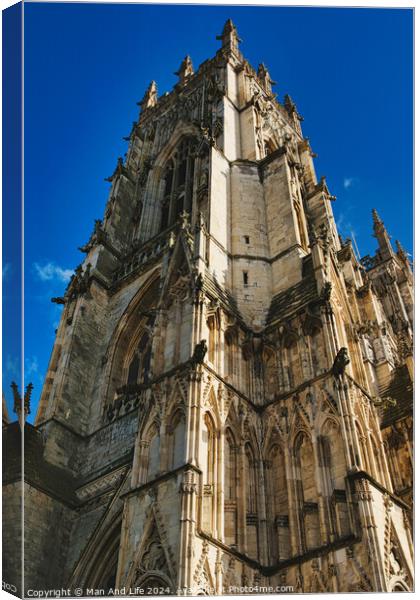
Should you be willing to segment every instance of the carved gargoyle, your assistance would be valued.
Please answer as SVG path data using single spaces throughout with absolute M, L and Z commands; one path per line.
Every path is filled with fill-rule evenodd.
M 208 349 L 207 344 L 205 339 L 203 339 L 195 346 L 193 354 L 191 360 L 193 364 L 202 364 L 203 362 Z
M 381 408 L 385 409 L 391 406 L 395 406 L 397 402 L 396 401 L 395 399 L 389 396 L 381 397 L 377 396 L 375 397 L 374 397 L 372 401 L 375 407 Z
M 348 350 L 346 347 L 342 347 L 338 352 L 334 360 L 332 368 L 332 373 L 337 377 L 344 374 L 346 366 L 350 363 L 349 355 L 348 354 Z

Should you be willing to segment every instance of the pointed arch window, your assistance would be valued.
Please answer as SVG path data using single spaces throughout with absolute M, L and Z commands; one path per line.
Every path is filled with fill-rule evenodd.
M 288 492 L 286 476 L 285 457 L 278 443 L 274 442 L 269 449 L 266 476 L 268 504 L 267 511 L 270 522 L 268 533 L 271 538 L 270 550 L 271 556 L 274 562 L 290 557 L 289 501 L 288 500 Z
M 320 443 L 321 459 L 323 464 L 326 481 L 325 481 L 327 496 L 329 498 L 328 509 L 330 513 L 331 533 L 338 538 L 347 535 L 350 527 L 349 520 L 349 509 L 347 504 L 347 500 L 345 484 L 345 478 L 347 471 L 346 462 L 341 431 L 339 425 L 329 419 L 322 427 L 322 434 L 320 437 Z
M 358 441 L 359 443 L 360 455 L 357 456 L 359 468 L 366 471 L 370 471 L 368 456 L 367 452 L 366 437 L 363 433 L 360 425 L 358 421 L 355 422 L 356 428 Z
M 157 476 L 159 472 L 160 460 L 160 439 L 159 432 L 156 427 L 152 433 L 150 438 L 148 451 L 147 472 L 146 480 L 149 481 L 153 479 Z
M 294 207 L 298 228 L 298 232 L 300 244 L 304 250 L 307 250 L 307 245 L 305 228 L 302 214 L 302 210 L 300 204 L 296 201 L 294 201 Z
M 151 342 L 149 332 L 145 332 L 141 335 L 140 340 L 129 364 L 127 376 L 127 386 L 134 386 L 140 383 L 147 383 L 149 379 L 150 364 L 151 358 Z
M 113 516 L 113 523 L 108 523 L 108 527 L 102 528 L 102 535 L 96 539 L 96 544 L 92 545 L 91 554 L 89 552 L 82 564 L 82 573 L 79 572 L 80 581 L 84 581 L 87 587 L 108 590 L 115 587 L 118 566 L 119 550 L 121 541 L 122 511 Z
M 163 195 L 161 199 L 161 231 L 174 224 L 183 212 L 191 213 L 192 207 L 192 199 L 194 179 L 195 163 L 197 143 L 195 139 L 190 136 L 181 140 L 175 150 L 173 155 L 169 160 L 164 171 Z
M 167 166 L 165 174 L 165 182 L 164 199 L 169 198 L 172 190 L 173 178 L 173 171 L 174 167 L 173 165 L 173 161 L 171 160 Z
M 128 371 L 127 383 L 129 386 L 134 385 L 137 383 L 138 375 L 140 367 L 140 357 L 137 351 L 136 352 L 130 364 Z
M 169 429 L 168 449 L 169 455 L 168 466 L 169 464 L 169 469 L 175 469 L 183 464 L 184 460 L 185 440 L 185 415 L 179 410 L 173 416 Z
M 298 504 L 298 519 L 300 524 L 302 549 L 305 551 L 320 546 L 320 522 L 319 515 L 318 496 L 315 473 L 314 450 L 309 436 L 305 432 L 300 432 L 296 438 L 294 447 Z
M 369 434 L 369 438 L 370 444 L 372 451 L 372 465 L 371 463 L 372 474 L 380 484 L 384 485 L 384 471 L 381 458 L 382 459 L 380 446 L 375 437 L 371 434 Z
M 209 337 L 208 352 L 208 360 L 215 366 L 216 352 L 216 323 L 214 315 L 212 315 L 207 319 L 208 333 Z
M 255 455 L 250 444 L 248 442 L 245 446 L 245 489 L 246 497 L 245 501 L 246 515 L 246 539 L 247 553 L 254 558 L 258 558 L 258 532 L 257 487 L 256 466 Z
M 225 367 L 225 375 L 228 379 L 229 382 L 233 382 L 237 374 L 238 369 L 237 358 L 238 334 L 236 329 L 231 326 L 226 329 L 224 336 L 225 343 L 224 347 Z
M 167 165 L 164 176 L 164 193 L 162 202 L 161 223 L 160 229 L 162 231 L 168 227 L 169 223 L 170 204 L 173 184 L 174 174 L 174 167 L 173 162 L 174 161 L 170 160 Z
M 224 488 L 225 492 L 224 503 L 224 533 L 225 543 L 230 546 L 236 546 L 237 542 L 237 489 L 236 485 L 237 471 L 237 458 L 236 447 L 233 435 L 230 429 L 227 429 L 224 438 Z
M 216 445 L 217 441 L 216 430 L 214 422 L 210 414 L 206 413 L 204 417 L 203 440 L 203 447 L 204 455 L 202 455 L 203 484 L 202 497 L 202 506 L 203 510 L 202 514 L 203 528 L 206 531 L 214 535 L 215 527 L 216 501 L 217 494 L 215 489 L 216 483 L 217 453 Z

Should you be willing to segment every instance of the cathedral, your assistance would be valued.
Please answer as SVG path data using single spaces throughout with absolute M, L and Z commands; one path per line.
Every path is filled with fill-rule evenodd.
M 218 52 L 195 70 L 189 56 L 181 62 L 173 90 L 160 96 L 153 80 L 140 103 L 140 114 L 127 138 L 128 150 L 109 178 L 110 190 L 102 221 L 96 221 L 90 239 L 80 249 L 84 255 L 63 296 L 51 300 L 64 306 L 34 425 L 26 422 L 30 388 L 21 407 L 18 388 L 14 387 L 19 420 L 2 420 L 5 451 L 3 482 L 4 580 L 16 582 L 19 594 L 28 590 L 61 590 L 61 595 L 209 595 L 282 592 L 412 591 L 413 587 L 412 491 L 413 289 L 412 265 L 399 242 L 394 248 L 381 217 L 373 209 L 373 233 L 377 241 L 376 255 L 359 258 L 350 240 L 339 237 L 332 209 L 333 197 L 324 177 L 316 178 L 313 151 L 301 128 L 302 117 L 289 94 L 280 104 L 272 90 L 273 81 L 264 63 L 255 70 L 240 52 L 237 29 L 230 19 L 223 26 Z M 22 429 L 25 437 L 24 478 L 19 458 Z M 24 510 L 23 532 L 19 516 L 22 489 Z M 24 579 L 20 580 L 22 543 L 24 548 Z

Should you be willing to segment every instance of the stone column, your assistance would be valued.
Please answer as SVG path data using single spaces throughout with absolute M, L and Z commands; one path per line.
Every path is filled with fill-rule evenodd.
M 196 519 L 197 505 L 196 500 L 197 496 L 198 474 L 194 471 L 188 470 L 183 473 L 183 479 L 180 487 L 181 501 L 180 530 L 179 563 L 178 580 L 177 585 L 180 590 L 192 588 L 194 548 L 194 541 L 196 529 Z

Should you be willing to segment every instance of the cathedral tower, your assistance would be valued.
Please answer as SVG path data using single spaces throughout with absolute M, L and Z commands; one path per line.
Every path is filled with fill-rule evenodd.
M 412 590 L 411 488 L 412 274 L 404 249 L 394 250 L 381 219 L 374 213 L 374 231 L 380 247 L 376 256 L 357 261 L 351 242 L 338 236 L 326 178 L 317 179 L 310 142 L 302 134 L 300 113 L 289 95 L 279 104 L 267 66 L 261 64 L 256 71 L 241 55 L 236 27 L 229 19 L 222 30 L 220 50 L 195 71 L 188 55 L 179 67 L 173 91 L 160 97 L 153 81 L 140 102 L 140 115 L 129 134 L 127 158 L 117 160 L 105 213 L 82 250 L 86 255 L 61 299 L 63 309 L 35 424 L 24 427 L 32 453 L 26 460 L 26 582 L 27 587 L 134 588 L 175 593 L 240 593 L 240 589 L 291 586 L 295 592 Z

